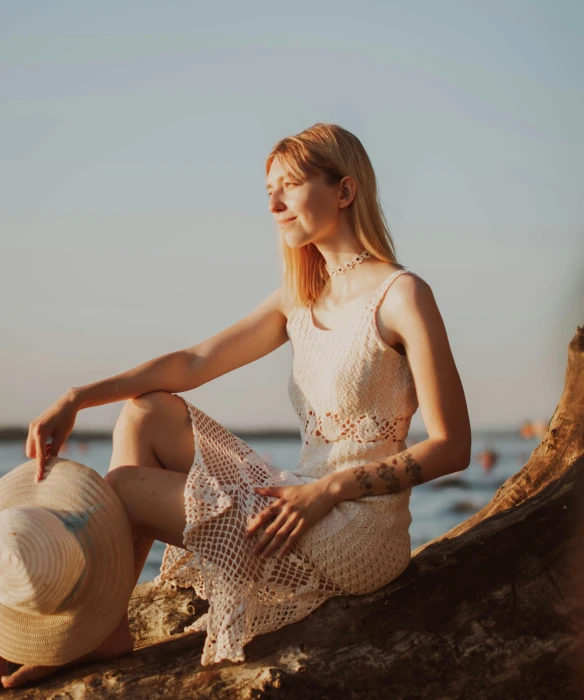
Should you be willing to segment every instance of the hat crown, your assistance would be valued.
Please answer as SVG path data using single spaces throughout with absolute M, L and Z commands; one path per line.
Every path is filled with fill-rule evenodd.
M 14 506 L 0 510 L 0 604 L 29 614 L 44 615 L 56 612 L 78 584 L 86 568 L 86 556 L 81 540 L 73 530 L 65 525 L 66 513 L 62 517 L 47 508 L 28 506 Z

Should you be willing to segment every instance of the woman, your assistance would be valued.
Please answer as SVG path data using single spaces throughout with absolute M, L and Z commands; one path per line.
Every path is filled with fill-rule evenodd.
M 429 284 L 397 263 L 392 240 L 379 203 L 375 174 L 362 144 L 354 135 L 336 125 L 320 123 L 275 145 L 265 164 L 269 207 L 279 228 L 284 282 L 246 318 L 192 347 L 159 357 L 121 374 L 90 385 L 71 389 L 31 423 L 25 454 L 37 459 L 40 478 L 48 455 L 57 455 L 81 409 L 126 399 L 113 433 L 113 453 L 107 480 L 122 499 L 133 528 L 136 582 L 155 538 L 168 544 L 157 583 L 194 587 L 197 594 L 210 600 L 209 613 L 190 628 L 208 631 L 201 663 L 244 660 L 243 647 L 253 637 L 302 619 L 331 596 L 368 593 L 398 577 L 410 562 L 409 499 L 412 487 L 469 466 L 471 437 L 465 397 L 441 317 Z M 268 464 L 244 442 L 176 393 L 191 390 L 275 350 L 290 339 L 294 355 L 288 393 L 301 423 L 302 449 L 298 468 L 290 473 Z M 111 637 L 88 658 L 119 656 L 133 650 L 127 614 Z M 429 438 L 407 449 L 405 442 L 411 419 L 419 404 Z M 13 686 L 52 672 L 55 666 L 21 668 L 4 683 Z

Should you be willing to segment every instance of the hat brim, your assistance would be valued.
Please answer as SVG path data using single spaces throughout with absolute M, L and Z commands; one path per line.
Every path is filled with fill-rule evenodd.
M 119 624 L 126 611 L 134 584 L 134 562 L 131 526 L 123 504 L 114 490 L 95 470 L 77 462 L 53 457 L 47 463 L 43 480 L 36 483 L 37 459 L 31 460 L 15 468 L 0 479 L 0 510 L 13 506 L 39 506 L 67 513 L 90 514 L 83 530 L 91 545 L 86 579 L 79 591 L 64 608 L 53 614 L 37 615 L 23 612 L 0 604 L 0 656 L 17 664 L 54 665 L 65 664 L 84 655 L 99 646 Z

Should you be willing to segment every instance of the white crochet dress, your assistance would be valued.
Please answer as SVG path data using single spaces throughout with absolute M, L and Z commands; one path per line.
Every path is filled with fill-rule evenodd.
M 244 645 L 257 635 L 273 631 L 303 618 L 332 596 L 371 593 L 402 574 L 411 557 L 409 500 L 411 487 L 398 493 L 339 502 L 322 520 L 305 532 L 287 555 L 261 558 L 251 551 L 261 533 L 246 541 L 243 536 L 251 517 L 276 499 L 255 494 L 253 487 L 304 484 L 334 472 L 387 458 L 404 449 L 411 419 L 419 404 L 407 358 L 383 343 L 374 320 L 377 307 L 393 281 L 408 270 L 398 270 L 387 277 L 351 325 L 338 330 L 322 330 L 314 325 L 311 307 L 296 307 L 288 317 L 287 330 L 293 349 L 293 364 L 289 382 L 289 396 L 300 421 L 302 447 L 298 467 L 291 472 L 267 463 L 248 445 L 184 398 L 192 419 L 196 455 L 185 488 L 186 525 L 183 541 L 186 549 L 167 545 L 156 584 L 169 581 L 171 586 L 193 587 L 198 596 L 209 601 L 209 612 L 183 631 L 207 631 L 201 663 L 207 665 L 226 659 L 244 661 Z

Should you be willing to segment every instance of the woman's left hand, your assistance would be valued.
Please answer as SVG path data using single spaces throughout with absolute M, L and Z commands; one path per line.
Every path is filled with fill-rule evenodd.
M 337 503 L 323 483 L 319 480 L 312 483 L 294 486 L 276 487 L 255 487 L 255 492 L 261 495 L 275 497 L 275 501 L 257 515 L 247 529 L 245 537 L 249 538 L 268 521 L 273 520 L 257 543 L 253 551 L 256 555 L 267 556 L 280 546 L 278 556 L 284 556 L 304 532 L 325 516 L 332 508 Z

